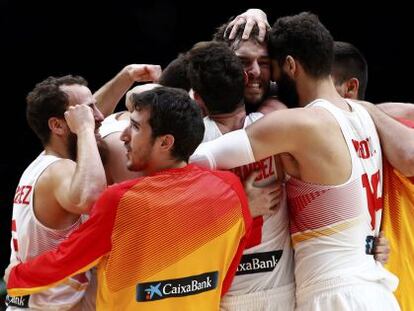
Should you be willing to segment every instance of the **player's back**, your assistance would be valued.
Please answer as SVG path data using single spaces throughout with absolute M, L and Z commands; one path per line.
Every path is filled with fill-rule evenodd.
M 325 108 L 331 112 L 340 126 L 351 157 L 352 171 L 347 181 L 339 185 L 323 185 L 306 182 L 296 178 L 290 178 L 287 187 L 291 219 L 291 232 L 295 253 L 295 274 L 297 286 L 297 307 L 301 310 L 314 310 L 313 304 L 319 305 L 319 295 L 328 297 L 327 292 L 333 297 L 330 303 L 334 301 L 335 290 L 339 288 L 350 288 L 363 285 L 373 290 L 378 289 L 391 296 L 391 289 L 396 287 L 395 277 L 377 265 L 370 251 L 369 242 L 373 242 L 373 235 L 378 233 L 380 212 L 382 205 L 381 201 L 382 181 L 382 161 L 379 140 L 374 124 L 366 111 L 357 104 L 350 102 L 352 112 L 343 111 L 326 101 L 319 100 L 312 104 Z M 361 300 L 369 303 L 370 296 Z

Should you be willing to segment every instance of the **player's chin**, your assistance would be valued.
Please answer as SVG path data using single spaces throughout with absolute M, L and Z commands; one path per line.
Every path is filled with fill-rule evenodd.
M 247 102 L 253 105 L 259 105 L 263 100 L 264 93 L 262 92 L 245 92 L 245 96 L 246 102 Z

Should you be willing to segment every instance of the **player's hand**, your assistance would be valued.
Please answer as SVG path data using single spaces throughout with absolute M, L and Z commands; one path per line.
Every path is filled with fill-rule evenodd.
M 157 87 L 160 87 L 161 85 L 154 83 L 146 83 L 148 84 L 144 84 L 136 86 L 130 90 L 126 93 L 125 105 L 128 111 L 132 113 L 134 111 L 134 107 L 130 97 L 133 94 L 138 94 L 147 91 L 151 90 Z
M 231 40 L 235 38 L 238 28 L 243 25 L 246 24 L 243 32 L 242 39 L 246 40 L 250 37 L 250 33 L 256 23 L 259 29 L 259 33 L 258 40 L 263 42 L 266 32 L 271 28 L 268 22 L 266 13 L 259 9 L 250 9 L 245 12 L 239 15 L 232 21 L 228 25 L 224 33 L 225 38 L 228 34 L 228 38 Z
M 278 184 L 275 182 L 263 187 L 254 186 L 255 179 L 259 176 L 259 171 L 253 171 L 244 182 L 244 188 L 247 195 L 250 210 L 252 217 L 274 214 L 280 204 L 282 197 L 282 187 L 280 183 Z
M 64 116 L 70 130 L 74 133 L 78 135 L 81 131 L 88 128 L 94 131 L 96 126 L 92 108 L 85 104 L 80 105 L 69 106 L 67 110 L 65 111 Z
M 374 259 L 384 264 L 388 263 L 390 251 L 389 243 L 383 232 L 381 231 L 378 237 L 375 238 L 374 251 Z
M 127 66 L 126 65 L 125 69 L 129 75 L 130 79 L 135 82 L 158 82 L 159 79 L 161 75 L 162 69 L 161 71 L 161 66 L 157 65 L 145 64 L 131 64 Z

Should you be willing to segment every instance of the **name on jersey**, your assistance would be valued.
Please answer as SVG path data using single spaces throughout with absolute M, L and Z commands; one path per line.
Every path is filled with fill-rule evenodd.
M 5 302 L 8 307 L 14 307 L 25 308 L 29 308 L 29 299 L 30 295 L 22 296 L 11 296 L 7 295 L 6 297 L 6 301 Z
M 256 179 L 255 181 L 259 181 L 267 178 L 274 175 L 275 174 L 273 156 L 268 157 L 257 162 L 252 163 L 242 166 L 234 168 L 229 171 L 231 171 L 238 176 L 241 180 L 245 180 L 252 172 L 256 170 L 260 171 L 260 173 Z
M 137 284 L 137 291 L 136 300 L 139 302 L 145 302 L 159 300 L 169 298 L 193 295 L 212 290 L 217 287 L 218 275 L 218 271 L 216 271 L 182 278 L 149 282 Z
M 366 138 L 366 139 L 359 141 L 352 139 L 352 142 L 356 152 L 357 152 L 358 156 L 359 157 L 363 159 L 367 159 L 374 155 L 375 151 L 370 150 L 370 137 Z
M 263 252 L 259 253 L 247 254 L 243 255 L 236 271 L 236 275 L 253 274 L 253 273 L 268 272 L 273 271 L 280 259 L 282 255 L 283 251 L 281 250 L 275 250 L 277 251 Z
M 29 200 L 29 196 L 32 190 L 32 186 L 30 185 L 19 185 L 16 190 L 14 199 L 14 203 L 17 204 L 23 204 L 27 205 L 30 203 Z

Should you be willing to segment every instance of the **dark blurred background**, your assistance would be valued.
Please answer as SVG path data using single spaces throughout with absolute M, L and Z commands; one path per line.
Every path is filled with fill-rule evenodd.
M 103 1 L 91 3 L 87 1 L 41 1 L 1 0 L 0 8 L 1 86 L 1 101 L 3 142 L 0 165 L 1 188 L 0 193 L 1 229 L 0 276 L 7 265 L 10 251 L 10 227 L 13 195 L 21 173 L 42 149 L 40 143 L 28 127 L 25 118 L 25 97 L 35 84 L 50 75 L 79 74 L 86 78 L 92 91 L 96 90 L 126 65 L 132 63 L 147 63 L 160 64 L 163 68 L 180 52 L 187 50 L 197 41 L 209 40 L 216 27 L 251 7 L 262 8 L 267 14 L 271 24 L 280 16 L 297 13 L 306 10 L 317 14 L 336 40 L 349 41 L 358 47 L 367 58 L 369 66 L 369 78 L 367 99 L 374 102 L 387 101 L 414 102 L 411 76 L 414 71 L 412 33 L 412 18 L 409 14 L 408 4 L 404 5 L 395 1 L 384 4 L 358 4 L 354 2 L 332 1 L 328 5 L 320 1 L 237 1 L 231 2 L 212 0 L 188 4 L 178 1 L 157 0 L 147 1 Z

